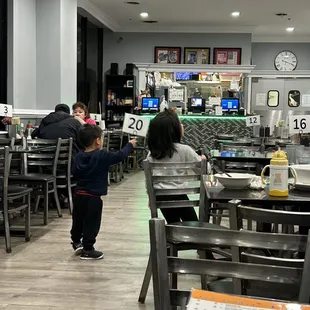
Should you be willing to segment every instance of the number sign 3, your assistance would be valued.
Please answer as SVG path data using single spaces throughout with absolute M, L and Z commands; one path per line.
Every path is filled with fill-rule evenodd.
M 2 104 L 0 104 L 0 116 L 11 117 L 12 117 L 12 105 Z
M 305 133 L 309 133 L 310 131 L 310 115 L 294 115 L 289 117 L 289 133 L 292 134 Z
M 146 118 L 136 115 L 125 113 L 125 116 L 123 126 L 123 132 L 139 136 L 146 137 L 148 129 L 149 124 L 149 120 Z
M 246 125 L 247 127 L 260 126 L 260 115 L 254 115 L 252 116 L 248 116 L 246 119 Z

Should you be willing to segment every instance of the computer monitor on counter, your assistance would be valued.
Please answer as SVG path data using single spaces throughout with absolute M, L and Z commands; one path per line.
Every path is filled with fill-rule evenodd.
M 201 97 L 193 97 L 188 99 L 188 112 L 197 113 L 205 113 L 205 99 Z
M 142 112 L 147 113 L 155 113 L 159 111 L 160 101 L 161 100 L 157 97 L 143 97 L 142 100 Z
M 222 98 L 221 103 L 222 111 L 225 112 L 238 112 L 240 107 L 239 100 L 239 98 Z

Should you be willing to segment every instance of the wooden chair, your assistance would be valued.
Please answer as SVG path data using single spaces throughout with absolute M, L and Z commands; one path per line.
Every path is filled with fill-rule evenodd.
M 3 216 L 4 227 L 6 247 L 6 252 L 11 254 L 12 248 L 11 250 L 10 225 L 10 216 L 12 213 L 16 213 L 24 211 L 25 221 L 25 240 L 27 243 L 30 239 L 30 196 L 32 189 L 25 187 L 15 186 L 9 185 L 9 179 L 12 154 L 9 153 L 9 147 L 5 146 L 4 149 L 0 149 L 0 212 Z
M 169 282 L 169 273 L 173 273 L 203 275 L 209 275 L 217 277 L 228 277 L 236 279 L 264 281 L 266 283 L 284 283 L 300 286 L 298 303 L 309 303 L 310 293 L 309 287 L 310 281 L 310 236 L 292 235 L 265 233 L 260 233 L 248 231 L 234 231 L 228 230 L 210 229 L 202 227 L 185 227 L 174 225 L 169 225 L 165 226 L 165 221 L 161 219 L 155 218 L 150 220 L 150 238 L 151 248 L 155 310 L 170 310 L 174 307 L 178 306 L 185 310 L 190 295 L 190 291 L 180 291 L 174 290 L 170 291 Z M 305 264 L 304 269 L 300 268 L 243 263 L 239 261 L 238 247 L 252 247 L 272 250 L 281 250 L 306 251 Z M 166 245 L 170 242 L 175 242 L 196 244 L 197 247 L 202 245 L 227 246 L 232 247 L 233 261 L 204 260 L 200 259 L 189 259 L 174 257 L 167 257 Z M 242 295 L 242 288 L 237 280 L 233 287 L 233 294 Z
M 59 217 L 62 217 L 62 214 L 58 197 L 56 180 L 57 174 L 57 166 L 61 143 L 61 139 L 55 140 L 36 139 L 32 140 L 27 140 L 27 147 L 47 147 L 46 151 L 40 151 L 40 153 L 33 153 L 25 154 L 24 159 L 24 173 L 20 175 L 11 175 L 9 179 L 10 183 L 26 185 L 30 186 L 38 192 L 38 194 L 44 196 L 44 225 L 48 225 L 49 194 L 53 192 Z
M 67 189 L 68 195 L 68 199 L 69 211 L 71 215 L 73 210 L 72 187 L 76 187 L 76 183 L 73 178 L 71 171 L 72 167 L 72 155 L 73 139 L 72 138 L 68 139 L 60 139 L 60 146 L 56 173 L 57 189 Z M 35 212 L 37 211 L 39 204 L 40 200 L 43 196 L 38 194 L 36 201 L 35 208 Z
M 221 229 L 228 229 L 218 225 L 207 223 L 205 211 L 205 202 L 206 194 L 203 182 L 203 176 L 206 170 L 206 160 L 188 163 L 152 163 L 146 160 L 143 163 L 152 219 L 158 217 L 158 209 L 168 208 L 199 207 L 199 222 L 184 222 L 176 223 L 177 225 L 199 227 L 205 227 Z M 150 255 L 139 297 L 139 302 L 144 304 L 151 278 L 151 257 Z M 185 182 L 190 182 L 186 188 L 162 189 L 156 189 L 156 185 L 160 182 L 171 182 L 181 184 Z M 175 243 L 171 241 L 170 250 L 176 257 L 179 250 L 189 250 L 193 248 L 191 244 Z M 193 199 L 168 201 L 158 201 L 157 196 L 172 196 L 183 195 L 196 195 Z M 171 286 L 177 288 L 177 273 L 171 276 Z M 230 255 L 216 249 L 209 249 L 226 257 L 230 259 Z M 204 258 L 209 252 L 209 257 L 211 252 L 202 251 L 201 254 Z M 202 277 L 202 287 L 204 288 L 206 284 L 206 279 Z M 210 248 L 205 246 L 200 249 L 204 250 Z

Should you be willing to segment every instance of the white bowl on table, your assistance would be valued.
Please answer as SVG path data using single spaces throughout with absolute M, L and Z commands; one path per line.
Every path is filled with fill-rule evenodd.
M 299 184 L 310 185 L 310 165 L 308 164 L 303 164 L 299 165 L 292 165 L 291 167 L 295 169 L 297 175 L 296 184 Z
M 225 188 L 232 189 L 243 189 L 249 186 L 255 176 L 255 175 L 244 173 L 228 173 L 228 175 L 224 173 L 222 174 L 216 174 L 215 177 Z

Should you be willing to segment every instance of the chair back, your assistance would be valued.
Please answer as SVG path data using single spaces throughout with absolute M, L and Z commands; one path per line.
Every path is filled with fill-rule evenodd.
M 310 292 L 308 289 L 310 282 L 309 275 L 310 271 L 305 270 L 303 275 L 303 269 L 298 267 L 287 267 L 256 264 L 249 264 L 240 262 L 235 258 L 233 253 L 232 261 L 228 261 L 197 259 L 192 259 L 173 257 L 167 257 L 166 243 L 187 243 L 214 247 L 249 247 L 272 250 L 283 250 L 306 251 L 305 264 L 310 267 L 310 236 L 292 235 L 265 233 L 260 233 L 249 231 L 241 231 L 221 230 L 198 227 L 191 227 L 172 225 L 165 226 L 165 221 L 162 219 L 154 218 L 149 221 L 150 229 L 151 255 L 153 277 L 155 310 L 171 310 L 171 301 L 169 289 L 169 278 L 168 273 L 203 275 L 236 279 L 264 281 L 266 283 L 285 283 L 293 285 L 300 285 L 299 303 L 309 303 Z M 234 294 L 242 294 L 241 290 L 234 286 Z M 172 306 L 182 306 L 177 303 Z
M 120 131 L 116 131 L 118 132 L 108 132 L 106 138 L 107 136 L 106 147 L 107 151 L 112 152 L 120 151 L 122 147 L 123 137 L 123 133 Z
M 72 156 L 73 143 L 73 139 L 71 138 L 69 139 L 60 139 L 59 153 L 57 165 L 57 170 L 62 172 L 65 168 L 67 176 L 67 177 L 71 177 Z
M 0 138 L 0 147 L 10 146 L 14 146 L 15 140 L 15 138 Z
M 4 148 L 0 148 L 0 187 L 1 205 L 2 203 L 1 209 L 5 212 L 9 211 L 8 210 L 8 181 L 10 173 L 10 168 L 12 155 L 9 152 L 9 146 L 5 146 Z
M 58 138 L 60 139 L 55 140 L 45 139 L 38 139 L 26 140 L 27 147 L 40 148 L 38 147 L 46 148 L 38 153 L 31 153 L 25 154 L 24 159 L 25 174 L 29 173 L 29 168 L 39 168 L 40 172 L 44 171 L 48 171 L 56 177 L 57 171 L 57 167 L 58 163 L 61 144 L 62 139 Z
M 253 207 L 241 205 L 241 201 L 237 200 L 233 200 L 229 202 L 230 222 L 230 228 L 236 230 L 243 229 L 243 220 L 274 224 L 290 225 L 292 226 L 296 225 L 301 226 L 309 226 L 310 220 L 310 212 L 298 212 L 279 210 L 274 210 L 261 208 L 257 207 Z
M 206 170 L 206 161 L 204 159 L 198 162 L 182 163 L 151 162 L 148 160 L 144 160 L 143 165 L 145 176 L 151 211 L 151 217 L 154 218 L 158 217 L 158 209 L 167 208 L 194 207 L 199 207 L 200 213 L 200 219 L 201 217 L 201 213 L 205 206 L 205 197 L 206 195 L 203 182 L 203 175 Z M 191 194 L 198 196 L 193 199 L 183 200 L 158 200 L 157 197 L 160 196 L 166 197 L 168 196 L 189 195 Z M 161 186 L 164 182 L 168 186 Z

